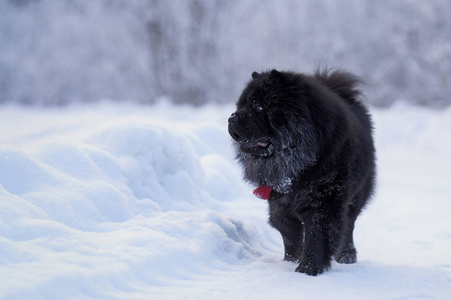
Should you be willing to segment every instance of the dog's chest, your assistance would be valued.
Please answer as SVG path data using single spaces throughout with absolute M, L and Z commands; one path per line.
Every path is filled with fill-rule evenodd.
M 297 185 L 288 193 L 283 194 L 279 193 L 273 193 L 269 199 L 270 205 L 272 211 L 278 211 L 287 215 L 294 215 L 298 217 L 301 215 L 307 216 L 311 211 L 319 209 L 328 205 L 332 201 L 339 201 L 345 189 L 345 185 L 341 182 L 334 180 L 322 178 L 321 180 L 306 182 Z

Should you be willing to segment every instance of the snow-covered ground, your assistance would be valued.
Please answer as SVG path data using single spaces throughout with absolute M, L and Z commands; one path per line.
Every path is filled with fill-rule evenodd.
M 451 110 L 434 111 L 398 104 L 388 110 L 373 110 L 378 154 L 378 190 L 372 202 L 358 220 L 355 239 L 358 251 L 358 264 L 342 265 L 334 263 L 330 271 L 315 278 L 294 272 L 295 264 L 282 261 L 283 249 L 280 235 L 267 224 L 267 203 L 252 196 L 251 187 L 241 181 L 241 171 L 234 160 L 226 127 L 227 117 L 233 110 L 233 106 L 208 106 L 200 109 L 162 104 L 144 107 L 122 104 L 103 104 L 46 109 L 2 106 L 0 112 L 0 299 L 426 299 L 451 299 Z

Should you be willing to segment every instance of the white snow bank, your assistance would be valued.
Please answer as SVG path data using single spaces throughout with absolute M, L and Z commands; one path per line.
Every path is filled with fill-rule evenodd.
M 315 278 L 295 273 L 295 264 L 282 261 L 283 249 L 279 234 L 267 224 L 266 203 L 252 196 L 250 187 L 242 182 L 240 170 L 233 158 L 226 127 L 227 117 L 234 108 L 210 106 L 199 110 L 188 107 L 175 107 L 162 104 L 150 107 L 103 105 L 45 110 L 6 106 L 0 108 L 0 268 L 0 299 L 117 299 L 204 298 L 245 299 L 314 297 L 320 299 L 450 298 L 451 292 L 451 223 L 449 219 L 451 188 L 449 184 L 451 177 L 451 110 L 437 112 L 399 105 L 388 111 L 374 111 L 379 169 L 378 193 L 372 203 L 358 221 L 355 237 L 360 261 L 354 265 L 333 264 L 331 271 Z

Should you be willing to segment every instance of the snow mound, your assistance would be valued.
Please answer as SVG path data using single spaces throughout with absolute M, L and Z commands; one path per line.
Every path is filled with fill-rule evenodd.
M 223 203 L 231 203 L 245 187 L 241 182 L 238 168 L 215 147 L 222 147 L 224 143 L 209 145 L 205 137 L 218 138 L 228 142 L 227 133 L 217 126 L 199 126 L 183 131 L 150 124 L 127 122 L 94 133 L 84 142 L 45 142 L 26 150 L 7 148 L 0 150 L 0 207 L 2 261 L 20 263 L 23 272 L 28 273 L 27 280 L 19 281 L 13 276 L 8 276 L 3 282 L 0 294 L 4 296 L 14 294 L 14 290 L 33 286 L 41 290 L 49 289 L 49 297 L 70 289 L 74 279 L 77 283 L 87 277 L 100 276 L 116 273 L 132 275 L 146 281 L 157 282 L 165 276 L 205 271 L 201 269 L 224 265 L 237 264 L 262 255 L 266 238 L 255 225 L 220 213 Z M 59 287 L 56 294 L 53 287 L 56 279 Z M 81 291 L 75 291 L 71 297 L 81 296 Z M 15 272 L 6 266 L 7 271 Z

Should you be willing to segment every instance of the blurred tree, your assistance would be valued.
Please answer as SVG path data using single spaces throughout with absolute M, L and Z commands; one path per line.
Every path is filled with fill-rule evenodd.
M 387 106 L 397 100 L 436 107 L 443 107 L 451 104 L 451 2 L 447 0 L 417 0 L 381 1 L 363 0 L 281 0 L 277 1 L 259 0 L 149 0 L 100 0 L 96 1 L 74 0 L 11 0 L 0 2 L 0 102 L 34 103 L 48 105 L 95 101 L 106 99 L 117 101 L 130 100 L 148 104 L 161 97 L 166 97 L 177 103 L 203 104 L 208 102 L 233 103 L 253 71 L 259 71 L 274 68 L 310 72 L 320 65 L 344 68 L 361 76 L 365 81 L 368 101 L 374 105 Z

